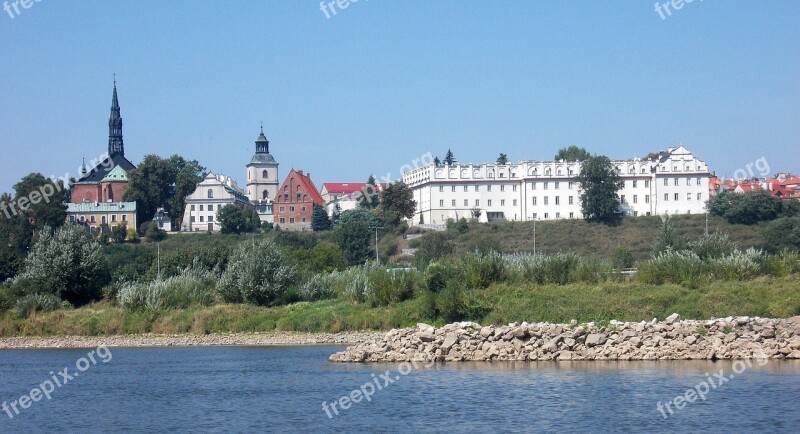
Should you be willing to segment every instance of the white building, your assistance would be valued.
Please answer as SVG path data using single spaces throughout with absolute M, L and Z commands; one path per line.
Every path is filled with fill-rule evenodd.
M 201 231 L 210 231 L 215 232 L 221 230 L 221 226 L 217 221 L 217 212 L 224 206 L 230 204 L 237 204 L 243 207 L 253 207 L 245 193 L 233 179 L 224 175 L 217 175 L 209 172 L 197 186 L 194 192 L 185 198 L 185 209 L 180 231 L 192 232 Z
M 417 208 L 415 216 L 409 220 L 411 224 L 444 224 L 448 219 L 471 218 L 473 209 L 481 209 L 480 221 L 512 220 L 516 221 L 581 218 L 580 189 L 575 177 L 580 173 L 581 163 L 561 161 L 523 161 L 516 164 L 459 164 L 451 166 L 430 164 L 405 172 L 402 180 L 412 189 Z M 698 159 L 682 145 L 660 153 L 658 158 L 651 160 L 636 159 L 612 161 L 625 184 L 618 193 L 622 202 L 621 207 L 626 216 L 705 213 L 705 203 L 708 199 L 710 174 L 706 163 Z
M 255 153 L 247 165 L 247 196 L 255 208 L 262 222 L 268 222 L 272 223 L 274 219 L 272 204 L 278 190 L 280 182 L 278 169 L 279 164 L 270 153 L 269 148 L 269 142 L 263 132 L 263 125 L 261 131 L 255 143 L 256 147 Z

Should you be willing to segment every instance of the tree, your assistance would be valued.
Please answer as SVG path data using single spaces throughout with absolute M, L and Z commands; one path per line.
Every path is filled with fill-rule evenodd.
M 767 226 L 764 235 L 766 250 L 776 253 L 784 249 L 792 249 L 796 251 L 800 251 L 800 217 L 783 217 L 770 222 Z
M 129 181 L 124 200 L 137 202 L 137 221 L 144 222 L 151 220 L 159 207 L 163 205 L 173 222 L 180 222 L 183 216 L 185 196 L 193 192 L 198 184 L 202 179 L 205 169 L 195 160 L 188 161 L 179 156 L 175 155 L 167 159 L 162 158 L 156 155 L 146 155 L 139 166 L 129 172 L 128 177 Z
M 220 209 L 217 213 L 217 220 L 221 226 L 221 232 L 226 234 L 233 233 L 237 234 L 251 232 L 255 231 L 261 224 L 258 214 L 251 208 L 243 209 L 235 204 L 227 204 Z
M 776 219 L 781 213 L 783 209 L 782 200 L 772 196 L 767 190 L 758 190 L 741 193 L 737 193 L 728 191 L 723 191 L 711 198 L 708 202 L 708 209 L 710 213 L 725 218 L 729 223 L 736 224 L 752 224 L 762 221 L 768 221 Z
M 325 209 L 321 206 L 314 204 L 313 207 L 311 227 L 313 231 L 325 231 L 331 229 L 331 222 Z
M 478 221 L 479 221 L 482 214 L 482 210 L 479 208 L 474 208 L 470 210 L 473 220 Z
M 443 161 L 444 164 L 450 166 L 454 165 L 457 161 L 454 156 L 454 155 L 450 149 L 448 149 L 448 150 Z
M 580 196 L 582 213 L 587 221 L 598 221 L 606 223 L 615 223 L 621 216 L 619 209 L 620 199 L 617 193 L 624 185 L 615 167 L 608 157 L 599 155 L 590 157 L 583 161 L 580 174 L 576 177 L 582 191 Z
M 327 241 L 323 241 L 316 244 L 309 252 L 310 271 L 328 273 L 337 270 L 341 270 L 347 268 L 348 262 L 342 249 L 336 244 Z
M 280 249 L 270 240 L 260 240 L 253 244 L 249 242 L 242 243 L 231 255 L 227 267 L 219 279 L 217 286 L 220 294 L 226 303 L 246 303 L 263 306 L 270 306 L 279 303 L 285 296 L 290 286 L 296 281 L 296 269 L 289 261 Z
M 508 158 L 506 154 L 504 153 L 500 153 L 498 159 L 497 157 L 496 163 L 500 165 L 507 165 L 508 163 Z
M 167 232 L 158 227 L 157 223 L 150 221 L 152 222 L 146 222 L 140 226 L 140 231 L 144 234 L 146 241 L 150 242 L 150 243 L 163 241 L 167 236 Z
M 555 160 L 578 161 L 584 161 L 590 158 L 591 154 L 584 148 L 573 145 L 569 146 L 570 147 L 560 149 L 554 158 Z
M 338 224 L 341 214 L 342 213 L 340 204 L 337 200 L 334 204 L 331 217 L 331 227 L 333 227 Z
M 372 255 L 370 245 L 372 230 L 370 227 L 376 225 L 377 221 L 375 215 L 372 211 L 361 208 L 357 208 L 343 212 L 334 230 L 339 245 L 342 249 L 350 264 L 358 264 L 363 262 Z
M 47 228 L 41 231 L 39 237 L 23 265 L 23 270 L 13 283 L 27 295 L 38 294 L 54 294 L 76 306 L 79 306 L 100 298 L 103 286 L 109 282 L 108 261 L 100 245 L 85 228 L 75 225 L 67 225 L 54 230 Z
M 413 198 L 413 193 L 403 181 L 396 181 L 388 186 L 383 192 L 377 212 L 378 216 L 385 225 L 392 227 L 398 226 L 403 218 L 412 218 L 416 209 L 416 202 Z
M 438 156 L 436 156 L 433 161 L 435 167 L 437 167 L 441 166 L 441 161 Z
M 359 197 L 359 206 L 363 208 L 369 209 L 373 209 L 378 206 L 379 202 L 377 187 L 376 181 L 373 175 L 370 175 L 366 184 L 363 188 Z
M 37 230 L 47 227 L 56 228 L 61 226 L 65 223 L 66 215 L 66 207 L 65 203 L 69 202 L 70 194 L 68 190 L 61 181 L 54 182 L 39 173 L 31 173 L 14 185 L 16 204 L 19 209 L 23 198 L 30 203 L 26 210 L 20 212 L 20 215 L 33 222 L 33 229 Z
M 654 258 L 668 250 L 681 250 L 685 245 L 685 241 L 678 235 L 674 226 L 671 222 L 669 216 L 664 215 L 662 221 L 662 225 L 652 245 L 651 253 Z
M 120 244 L 125 242 L 127 237 L 127 225 L 117 225 L 112 228 L 111 235 L 111 239 L 116 243 Z

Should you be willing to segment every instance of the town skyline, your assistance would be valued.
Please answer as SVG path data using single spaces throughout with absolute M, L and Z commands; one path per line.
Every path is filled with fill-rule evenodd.
M 0 22 L 0 36 L 12 42 L 3 51 L 16 72 L 0 83 L 7 104 L 0 107 L 0 134 L 7 168 L 0 175 L 0 191 L 11 191 L 13 184 L 30 172 L 61 176 L 67 171 L 77 178 L 81 159 L 94 160 L 105 150 L 108 90 L 116 73 L 130 159 L 137 164 L 145 154 L 181 155 L 245 184 L 242 164 L 250 158 L 261 121 L 283 173 L 294 167 L 311 173 L 316 182 L 364 182 L 370 173 L 400 179 L 400 167 L 429 152 L 440 157 L 451 148 L 460 162 L 491 163 L 501 151 L 512 161 L 550 159 L 560 148 L 576 145 L 614 159 L 627 159 L 685 144 L 719 176 L 727 178 L 763 157 L 774 172 L 797 172 L 800 129 L 796 124 L 800 86 L 794 78 L 800 61 L 787 46 L 797 32 L 788 19 L 796 5 L 753 5 L 742 2 L 735 8 L 698 2 L 664 20 L 648 7 L 546 5 L 464 9 L 444 23 L 447 5 L 359 3 L 327 19 L 316 4 L 244 4 L 223 11 L 189 10 L 147 2 L 124 5 L 87 4 L 67 5 L 44 2 Z M 213 23 L 222 31 L 205 33 L 188 45 L 176 36 L 191 35 L 196 23 Z M 489 20 L 508 22 L 508 26 L 482 38 L 468 30 L 488 25 Z M 569 15 L 576 22 L 555 27 L 546 20 Z M 419 20 L 418 33 L 403 24 L 404 17 Z M 141 20 L 156 9 L 160 19 Z M 700 38 L 711 26 L 717 36 Z M 69 43 L 61 41 L 59 34 L 71 34 Z M 80 62 L 80 74 L 68 66 Z M 764 50 L 744 50 L 755 43 Z M 548 48 L 558 40 L 560 51 Z

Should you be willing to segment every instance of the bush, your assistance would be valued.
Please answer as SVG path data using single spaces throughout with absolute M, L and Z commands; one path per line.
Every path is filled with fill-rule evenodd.
M 620 270 L 628 268 L 632 268 L 634 264 L 634 260 L 632 252 L 630 250 L 623 248 L 617 248 L 612 251 L 611 259 L 613 268 Z
M 419 273 L 415 270 L 373 268 L 368 274 L 369 284 L 369 289 L 366 294 L 366 301 L 371 307 L 386 306 L 403 301 L 412 297 L 416 289 L 421 286 Z
M 8 285 L 2 284 L 0 287 L 0 311 L 8 310 L 15 306 L 17 301 L 21 297 L 12 287 Z
M 487 288 L 491 283 L 500 282 L 505 278 L 506 267 L 505 262 L 501 254 L 497 252 L 487 252 L 489 253 L 474 252 L 464 256 L 462 260 L 465 281 L 469 288 Z
M 446 262 L 433 262 L 429 264 L 425 271 L 424 279 L 427 290 L 433 293 L 437 293 L 444 289 L 450 281 L 464 281 L 463 271 L 458 266 L 449 261 Z
M 455 245 L 452 240 L 452 235 L 444 232 L 432 232 L 411 241 L 410 246 L 418 249 L 415 254 L 415 261 L 419 267 L 426 267 L 430 262 L 453 254 L 455 250 Z
M 380 256 L 388 261 L 388 258 L 397 254 L 399 245 L 395 236 L 390 234 L 381 238 L 379 244 L 379 248 Z
M 335 286 L 337 278 L 336 275 L 329 273 L 321 273 L 319 274 L 315 274 L 302 285 L 300 287 L 298 292 L 301 298 L 306 301 L 313 301 L 329 299 L 335 299 L 338 295 Z
M 736 245 L 729 238 L 726 234 L 714 233 L 700 238 L 700 239 L 688 243 L 688 249 L 704 260 L 706 259 L 717 258 L 732 254 L 736 249 Z
M 583 258 L 573 253 L 560 253 L 553 255 L 513 255 L 506 258 L 512 273 L 517 280 L 539 284 L 550 284 L 563 285 L 573 282 L 577 282 L 579 276 L 575 272 L 583 262 L 581 271 L 582 277 L 591 281 L 598 281 L 605 278 L 604 276 L 596 276 L 592 273 L 599 273 L 601 269 L 610 268 L 610 264 L 606 267 L 602 267 L 598 264 L 593 264 L 591 260 Z
M 681 251 L 667 250 L 654 258 L 640 263 L 638 269 L 637 275 L 638 279 L 644 283 L 660 285 L 667 282 L 680 283 L 697 283 L 704 270 L 703 263 L 699 256 L 690 251 Z
M 800 251 L 800 217 L 782 217 L 772 222 L 766 227 L 764 235 L 766 249 L 771 252 L 779 252 L 785 249 L 791 249 L 796 251 Z
M 143 309 L 155 311 L 166 309 L 183 309 L 194 305 L 209 306 L 215 302 L 214 284 L 217 277 L 205 270 L 199 269 L 195 270 L 187 269 L 182 274 L 162 280 L 140 283 L 133 283 L 122 285 L 117 294 L 117 300 L 120 305 L 129 309 Z
M 62 309 L 68 309 L 72 307 L 69 303 L 60 299 L 57 295 L 50 293 L 32 293 L 24 296 L 16 302 L 16 306 L 17 314 L 21 317 L 26 318 L 32 315 L 36 312 L 50 312 Z
M 256 305 L 269 306 L 278 303 L 287 293 L 288 287 L 294 283 L 296 275 L 296 270 L 277 246 L 269 240 L 261 240 L 253 245 L 247 242 L 242 243 L 232 254 L 227 268 L 223 273 L 218 283 L 219 293 L 226 302 L 235 303 L 243 302 Z
M 322 272 L 330 272 L 337 270 L 345 269 L 348 263 L 343 251 L 338 245 L 326 241 L 322 241 L 315 245 L 309 252 L 309 262 L 308 267 L 311 271 Z

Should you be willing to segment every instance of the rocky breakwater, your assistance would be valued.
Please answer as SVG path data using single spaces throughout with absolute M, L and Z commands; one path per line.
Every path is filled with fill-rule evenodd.
M 731 317 L 701 321 L 693 320 L 682 320 L 678 314 L 674 314 L 662 321 L 625 322 L 613 321 L 602 325 L 594 323 L 580 324 L 523 323 L 504 326 L 482 326 L 473 322 L 452 323 L 439 328 L 419 323 L 415 329 L 394 329 L 372 341 L 359 343 L 329 357 L 334 362 L 396 362 L 436 360 L 442 362 L 471 361 L 540 361 L 563 360 L 674 360 L 768 358 L 777 359 L 800 359 L 800 317 L 785 319 L 773 319 L 742 317 Z

